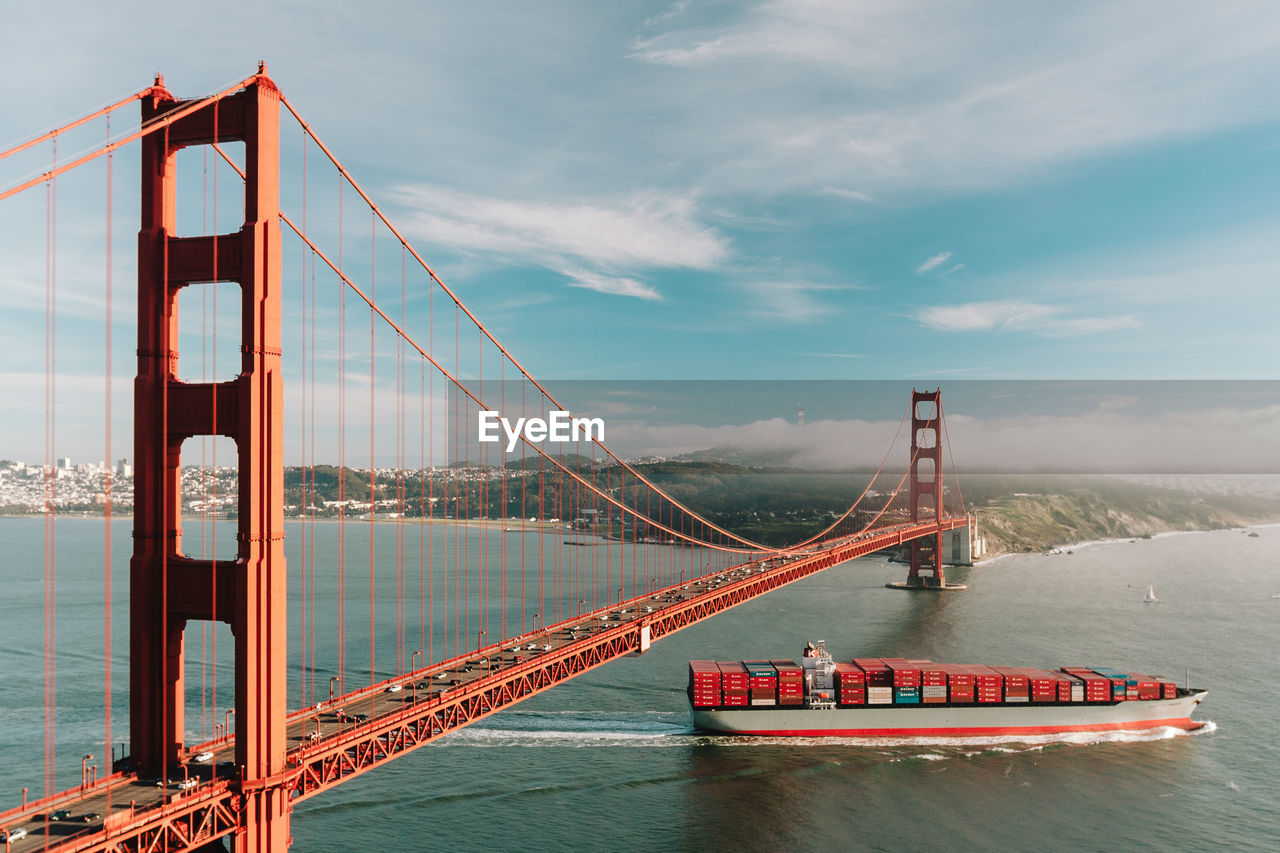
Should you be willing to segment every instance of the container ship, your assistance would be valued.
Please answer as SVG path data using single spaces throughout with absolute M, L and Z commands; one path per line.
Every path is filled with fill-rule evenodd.
M 1171 680 L 1099 666 L 1066 666 L 1054 671 L 1020 667 L 950 664 L 894 658 L 860 658 L 838 663 L 820 643 L 808 645 L 800 665 L 791 660 L 689 661 L 689 692 L 694 728 L 707 732 L 770 736 L 895 737 L 1002 737 L 1150 729 L 1169 726 L 1191 731 L 1205 724 L 1190 718 L 1207 691 L 1181 688 Z

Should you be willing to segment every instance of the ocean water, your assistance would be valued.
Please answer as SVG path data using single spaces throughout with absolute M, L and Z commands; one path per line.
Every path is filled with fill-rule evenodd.
M 642 657 L 619 660 L 295 807 L 292 849 L 552 850 L 1129 850 L 1280 849 L 1280 727 L 1276 723 L 1280 692 L 1280 527 L 1260 527 L 1256 539 L 1231 530 L 1077 547 L 1072 554 L 1011 556 L 950 575 L 970 584 L 963 593 L 909 594 L 883 588 L 905 570 L 876 556 L 846 563 L 664 639 Z M 1034 738 L 1030 740 L 868 741 L 705 736 L 690 730 L 684 687 L 687 660 L 797 657 L 805 641 L 822 639 L 839 658 L 886 655 L 1021 665 L 1105 664 L 1168 676 L 1211 691 L 1197 715 L 1209 723 L 1200 731 Z M 0 654 L 9 688 L 0 695 L 0 791 L 16 804 L 23 784 L 40 791 L 42 526 L 28 519 L 3 519 L 0 526 L 10 545 L 0 576 L 9 593 L 0 604 Z M 102 738 L 102 567 L 78 589 L 73 555 L 77 535 L 101 548 L 102 521 L 59 523 L 59 681 L 58 730 L 60 783 L 75 784 L 81 750 Z M 118 623 L 114 665 L 122 678 L 127 668 L 126 638 Z M 116 559 L 115 586 L 123 599 L 128 560 Z M 1142 603 L 1148 583 L 1154 584 L 1160 603 Z

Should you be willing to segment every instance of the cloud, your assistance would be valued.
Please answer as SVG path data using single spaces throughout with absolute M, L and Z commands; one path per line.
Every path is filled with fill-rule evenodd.
M 858 359 L 867 358 L 868 356 L 864 354 L 854 353 L 830 352 L 821 353 L 809 352 L 799 352 L 794 354 L 803 357 L 846 359 Z
M 938 267 L 951 258 L 952 252 L 946 251 L 937 254 L 931 257 L 917 267 L 916 274 L 924 274 Z
M 819 192 L 824 195 L 831 195 L 855 201 L 871 203 L 875 201 L 874 197 L 868 193 L 858 190 L 839 188 L 837 187 L 825 186 Z
M 643 23 L 642 27 L 647 28 L 680 16 L 689 6 L 690 0 L 679 0 L 667 9 L 649 18 Z
M 597 291 L 601 293 L 628 296 L 650 301 L 662 301 L 662 296 L 657 290 L 632 278 L 620 278 L 601 275 L 582 270 L 565 270 L 564 275 L 570 279 L 569 286 Z
M 1251 407 L 1225 407 L 1152 414 L 1137 406 L 1123 412 L 1107 407 L 1073 416 L 1026 415 L 986 418 L 954 413 L 947 416 L 948 433 L 956 458 L 966 472 L 1022 470 L 1126 473 L 1143 471 L 1280 473 L 1274 462 L 1280 459 L 1280 404 Z M 795 467 L 844 468 L 879 464 L 898 425 L 892 421 L 814 420 L 801 427 L 780 417 L 747 423 L 711 427 L 689 424 L 611 423 L 610 446 L 629 455 L 654 454 L 668 456 L 716 447 L 776 455 Z M 1261 458 L 1271 463 L 1258 469 Z
M 730 255 L 730 241 L 715 229 L 700 222 L 692 199 L 658 191 L 639 192 L 618 203 L 528 201 L 489 197 L 431 185 L 402 187 L 394 193 L 404 209 L 405 231 L 424 241 L 458 250 L 490 253 L 556 269 L 573 262 L 614 269 L 655 268 L 688 268 L 704 270 L 717 267 Z
M 757 281 L 742 284 L 754 299 L 750 314 L 787 323 L 802 323 L 830 314 L 832 310 L 831 306 L 815 296 L 817 292 L 847 289 L 838 286 L 799 282 Z
M 988 301 L 926 308 L 916 313 L 917 321 L 934 329 L 959 332 L 984 331 L 1026 331 L 1048 337 L 1076 337 L 1135 327 L 1140 324 L 1131 316 L 1065 318 L 1060 316 L 1065 309 L 1042 304 L 1007 301 Z
M 834 0 L 772 0 L 726 12 L 709 23 L 670 22 L 667 31 L 635 39 L 629 56 L 637 62 L 680 70 L 701 102 L 717 105 L 706 113 L 732 129 L 714 145 L 725 156 L 716 177 L 778 190 L 853 185 L 880 198 L 920 189 L 958 190 L 1007 185 L 1051 166 L 1095 153 L 1276 119 L 1280 109 L 1270 92 L 1280 68 L 1280 33 L 1274 5 L 1257 0 L 1223 4 L 1177 3 L 1157 16 L 1147 4 L 1059 4 L 1033 16 L 1012 16 L 996 1 L 952 9 L 917 0 L 886 4 L 850 3 Z

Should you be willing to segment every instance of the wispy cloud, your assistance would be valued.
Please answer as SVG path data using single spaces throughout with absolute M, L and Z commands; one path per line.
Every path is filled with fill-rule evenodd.
M 830 195 L 855 201 L 870 203 L 875 201 L 875 198 L 869 193 L 858 190 L 828 186 L 824 186 L 819 193 L 825 195 Z
M 686 197 L 654 191 L 638 193 L 618 203 L 526 201 L 475 195 L 437 186 L 402 187 L 395 195 L 405 209 L 406 229 L 414 236 L 431 243 L 474 252 L 488 252 L 554 269 L 576 262 L 616 270 L 643 268 L 713 269 L 730 255 L 729 239 L 699 220 L 694 202 Z
M 935 269 L 949 260 L 952 256 L 952 252 L 948 251 L 944 251 L 929 258 L 916 268 L 916 274 L 923 274 Z
M 811 321 L 832 312 L 832 306 L 817 297 L 817 293 L 847 289 L 838 286 L 801 282 L 760 281 L 745 283 L 741 285 L 754 297 L 750 314 L 786 323 L 799 323 Z
M 959 332 L 984 331 L 1025 331 L 1048 337 L 1075 337 L 1137 327 L 1138 323 L 1132 316 L 1090 317 L 1063 317 L 1065 309 L 1044 304 L 1004 301 L 990 301 L 924 308 L 916 314 L 917 321 L 934 329 Z
M 791 190 L 853 185 L 880 198 L 919 188 L 960 189 L 1003 185 L 1049 166 L 1103 151 L 1276 118 L 1280 108 L 1269 94 L 1280 68 L 1280 33 L 1274 5 L 1260 0 L 1223 4 L 1179 4 L 1177 13 L 1154 16 L 1146 4 L 1060 4 L 1040 14 L 1009 19 L 995 2 L 946 10 L 920 0 L 886 4 L 849 3 L 838 0 L 772 0 L 730 11 L 709 24 L 677 26 L 634 40 L 630 56 L 640 62 L 683 69 L 696 82 L 700 101 L 717 100 L 717 119 L 738 108 L 748 118 L 733 125 L 734 156 L 716 176 Z
M 651 17 L 644 21 L 642 26 L 646 28 L 653 26 L 657 24 L 666 22 L 681 15 L 689 6 L 691 0 L 679 0 L 665 10 Z
M 858 353 L 828 352 L 798 352 L 794 354 L 801 357 L 822 358 L 847 359 L 860 359 L 867 358 L 867 355 Z
M 579 269 L 563 271 L 568 279 L 569 286 L 591 290 L 607 294 L 628 296 L 650 301 L 660 301 L 662 297 L 659 291 L 632 278 L 606 276 Z

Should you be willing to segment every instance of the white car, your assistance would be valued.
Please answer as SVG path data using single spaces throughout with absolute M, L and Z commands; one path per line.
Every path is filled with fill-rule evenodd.
M 0 830 L 0 842 L 8 843 L 19 840 L 26 837 L 28 833 L 25 828 L 18 827 L 7 830 Z
M 398 684 L 393 684 L 386 688 L 385 692 L 390 693 L 396 693 L 402 691 L 402 685 Z
M 213 752 L 209 751 L 203 751 L 194 756 L 193 761 L 196 762 L 205 762 L 209 760 L 213 757 Z
M 181 790 L 186 790 L 194 787 L 198 784 L 198 780 L 193 778 L 185 778 L 174 783 L 177 788 Z

